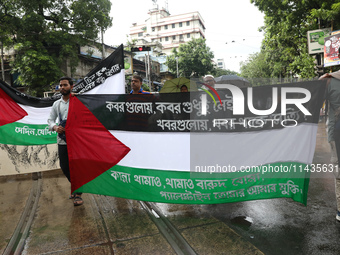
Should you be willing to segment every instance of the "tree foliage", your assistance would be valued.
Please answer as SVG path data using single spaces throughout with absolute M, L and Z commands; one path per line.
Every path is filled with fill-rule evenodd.
M 266 72 L 265 74 L 271 77 L 286 77 L 292 73 L 305 78 L 315 76 L 313 68 L 314 65 L 312 56 L 308 55 L 307 40 L 307 31 L 327 27 L 333 27 L 333 31 L 340 29 L 340 0 L 315 0 L 311 1 L 303 0 L 275 0 L 271 1 L 263 0 L 250 0 L 261 11 L 265 14 L 265 25 L 261 28 L 265 34 L 262 44 L 261 55 L 255 58 L 250 58 L 247 62 L 256 61 L 260 66 L 267 62 L 269 74 Z M 242 74 L 246 72 L 245 68 L 249 63 L 244 66 Z M 257 66 L 254 62 L 253 66 Z M 262 72 L 256 72 L 259 74 Z
M 257 52 L 259 53 L 251 54 L 247 61 L 241 62 L 241 66 L 240 68 L 241 72 L 241 76 L 245 78 L 267 78 L 271 77 L 272 69 L 272 68 L 269 64 L 265 59 L 265 54 L 262 52 Z
M 177 63 L 176 58 L 178 58 L 178 68 L 180 76 L 189 77 L 199 77 L 212 72 L 214 68 L 212 61 L 214 57 L 213 53 L 207 45 L 205 39 L 200 38 L 196 39 L 194 38 L 186 43 L 180 45 L 178 49 L 174 48 L 172 52 L 172 55 L 168 56 L 166 63 L 170 71 L 176 73 L 177 71 Z
M 215 68 L 212 73 L 215 77 L 218 77 L 224 75 L 238 75 L 238 73 L 234 71 L 227 69 L 225 69 Z
M 58 80 L 61 74 L 61 69 L 67 61 L 73 70 L 77 66 L 79 46 L 87 45 L 88 42 L 96 40 L 100 31 L 105 30 L 111 25 L 111 19 L 109 15 L 111 4 L 109 0 L 31 0 L 7 0 L 0 3 L 0 38 L 5 46 L 12 47 L 16 50 L 16 56 L 14 61 L 12 62 L 13 70 L 19 73 L 19 81 L 21 85 L 28 86 L 32 94 L 41 95 L 44 90 L 52 83 Z

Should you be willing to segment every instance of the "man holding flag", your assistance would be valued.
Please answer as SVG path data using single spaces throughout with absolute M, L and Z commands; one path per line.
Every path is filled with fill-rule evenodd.
M 57 141 L 58 147 L 58 151 L 60 166 L 64 174 L 71 183 L 69 165 L 68 153 L 67 149 L 65 129 L 66 121 L 68 114 L 70 95 L 71 97 L 71 91 L 73 88 L 73 82 L 71 78 L 67 77 L 61 77 L 60 80 L 60 92 L 62 96 L 59 100 L 55 101 L 52 107 L 48 121 L 49 129 L 58 133 Z M 83 201 L 81 197 L 82 193 L 75 193 L 70 196 L 70 198 L 74 198 L 74 206 L 78 206 L 83 204 Z M 59 125 L 56 124 L 57 117 L 59 121 Z

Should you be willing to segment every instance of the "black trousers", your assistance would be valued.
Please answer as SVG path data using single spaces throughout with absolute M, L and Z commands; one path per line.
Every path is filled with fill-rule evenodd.
M 67 145 L 59 145 L 58 143 L 58 150 L 60 166 L 64 174 L 69 181 L 70 182 L 71 182 L 69 166 L 69 161 L 68 156 Z M 74 193 L 77 195 L 81 195 L 83 193 Z

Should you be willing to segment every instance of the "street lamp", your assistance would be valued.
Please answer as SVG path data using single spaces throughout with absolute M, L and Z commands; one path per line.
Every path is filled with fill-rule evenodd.
M 1 40 L 1 54 L 0 52 L 1 56 L 1 66 L 2 80 L 5 81 L 5 75 L 4 64 L 4 60 L 3 47 L 3 43 Z

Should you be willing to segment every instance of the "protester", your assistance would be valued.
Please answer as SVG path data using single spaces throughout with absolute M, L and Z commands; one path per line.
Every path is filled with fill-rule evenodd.
M 180 92 L 188 92 L 188 87 L 186 85 L 182 85 L 180 88 Z
M 215 84 L 216 84 L 214 77 L 215 76 L 210 75 L 206 75 L 205 77 L 204 75 L 204 81 L 205 83 L 213 88 L 215 88 Z
M 334 167 L 333 172 L 335 175 L 335 188 L 337 204 L 337 212 L 336 219 L 340 222 L 340 177 L 339 168 L 340 148 L 340 127 L 336 123 L 339 118 L 340 112 L 340 70 L 333 73 L 327 73 L 318 79 L 324 79 L 329 78 L 327 83 L 326 98 L 329 103 L 329 107 L 327 123 L 328 137 L 328 141 L 330 145 L 331 151 L 331 162 Z M 340 46 L 338 51 L 338 55 L 340 59 Z
M 138 75 L 133 75 L 131 81 L 131 86 L 132 90 L 130 91 L 130 95 L 131 96 L 127 97 L 127 102 L 140 103 L 146 103 L 151 101 L 150 97 L 154 96 L 149 92 L 142 89 L 142 77 Z M 149 115 L 142 111 L 137 111 L 139 112 L 126 112 L 125 117 L 127 128 L 130 131 L 142 130 L 145 131 L 147 130 L 149 125 L 148 123 Z M 142 94 L 146 95 L 144 96 L 138 96 Z
M 67 146 L 66 142 L 67 140 L 65 130 L 66 121 L 68 113 L 69 105 L 69 100 L 71 95 L 71 91 L 73 87 L 73 82 L 71 78 L 67 77 L 62 77 L 59 81 L 60 92 L 62 96 L 59 100 L 55 101 L 52 107 L 48 121 L 49 129 L 58 133 L 57 141 L 60 166 L 64 174 L 71 183 Z M 70 198 L 74 199 L 74 206 L 78 206 L 83 204 L 83 201 L 81 197 L 82 193 L 74 193 L 76 194 L 71 194 Z M 58 118 L 59 124 L 55 124 Z
M 141 76 L 137 75 L 133 75 L 132 78 L 131 82 L 131 86 L 132 90 L 131 89 L 130 94 L 150 94 L 150 92 L 144 91 L 142 88 L 142 80 L 143 80 Z

